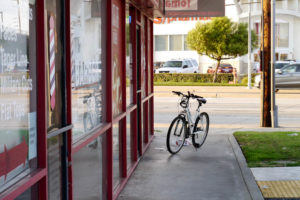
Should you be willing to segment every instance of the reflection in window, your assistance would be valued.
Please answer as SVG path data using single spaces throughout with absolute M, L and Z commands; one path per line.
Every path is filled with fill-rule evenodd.
M 120 16 L 122 16 L 121 11 L 121 5 L 115 2 L 114 2 L 112 6 L 112 60 L 112 108 L 113 116 L 115 116 L 121 113 L 123 108 L 123 89 L 122 91 L 123 85 L 123 79 L 124 81 L 122 74 L 124 73 L 123 70 L 122 54 L 121 41 L 121 36 L 123 33 L 121 27 L 121 20 L 125 20 Z
M 129 16 L 129 8 L 127 3 L 126 12 L 126 102 L 127 106 L 132 104 L 133 102 L 133 71 L 132 64 L 133 60 L 132 55 L 132 45 L 130 35 L 130 30 L 131 16 Z
M 113 125 L 113 186 L 116 187 L 117 187 L 120 182 L 120 158 L 120 143 L 121 141 L 119 140 L 121 133 L 120 134 L 121 130 L 118 122 Z
M 92 199 L 96 199 L 101 200 L 102 198 L 102 157 L 102 137 L 99 137 L 93 141 L 85 147 L 78 152 L 74 154 L 73 159 L 73 198 L 76 200 Z
M 126 130 L 127 128 L 126 137 L 126 144 L 127 160 L 127 169 L 131 169 L 130 168 L 132 165 L 134 161 L 133 158 L 133 144 L 132 146 L 133 138 L 132 132 L 133 130 L 133 126 L 131 126 L 131 125 L 133 121 L 131 119 L 131 115 L 127 115 L 126 122 Z
M 38 185 L 36 184 L 32 186 L 28 189 L 15 199 L 16 200 L 37 200 L 38 198 Z
M 61 155 L 62 139 L 62 135 L 59 135 L 52 137 L 47 140 L 47 153 L 48 163 L 47 161 L 48 167 L 48 199 L 50 200 L 54 200 L 61 199 L 62 193 L 62 184 L 61 159 L 62 159 Z
M 103 28 L 102 27 L 101 11 L 102 1 L 100 0 L 87 1 L 83 0 L 71 0 L 71 44 L 72 48 L 71 51 L 72 73 L 72 118 L 74 126 L 73 133 L 73 141 L 75 141 L 91 131 L 103 121 L 102 116 L 103 116 L 102 109 L 102 87 L 103 60 L 104 56 L 102 50 L 105 45 L 102 32 Z
M 169 36 L 170 40 L 170 51 L 182 51 L 183 49 L 183 39 L 182 35 L 171 35 Z
M 147 25 L 148 27 L 148 32 L 147 30 L 148 37 L 147 35 L 148 41 L 147 57 L 148 59 L 147 67 L 148 69 L 148 93 L 147 95 L 151 94 L 151 76 L 153 73 L 153 71 L 151 71 L 152 67 L 151 65 L 152 60 L 150 59 L 152 59 L 151 52 L 152 54 L 151 44 L 152 40 L 151 35 L 151 23 L 152 22 L 148 21 Z
M 156 35 L 155 38 L 155 51 L 168 51 L 168 36 L 166 35 Z
M 2 192 L 36 168 L 37 146 L 36 113 L 36 48 L 35 25 L 36 21 L 35 14 L 35 4 L 31 1 L 26 0 L 20 1 L 6 0 L 1 2 L 0 11 L 0 193 Z

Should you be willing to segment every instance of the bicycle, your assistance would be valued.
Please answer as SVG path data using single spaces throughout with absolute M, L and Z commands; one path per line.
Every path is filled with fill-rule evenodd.
M 171 123 L 168 131 L 166 143 L 168 151 L 172 154 L 178 153 L 184 145 L 187 138 L 192 137 L 192 143 L 196 150 L 200 148 L 204 143 L 207 137 L 209 128 L 209 115 L 205 112 L 200 112 L 200 107 L 208 101 L 200 96 L 190 93 L 189 91 L 187 95 L 180 92 L 172 91 L 175 95 L 181 96 L 180 105 L 183 109 L 174 119 Z M 190 98 L 197 100 L 198 106 L 196 110 L 195 121 L 193 121 L 192 116 L 190 110 Z

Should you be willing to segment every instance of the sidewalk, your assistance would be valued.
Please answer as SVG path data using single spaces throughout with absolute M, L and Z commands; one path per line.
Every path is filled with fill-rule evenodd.
M 259 106 L 260 91 L 254 87 L 251 91 L 245 87 L 187 87 L 183 86 L 179 87 L 155 86 L 155 123 L 156 137 L 124 189 L 118 199 L 123 200 L 220 200 L 258 200 L 263 198 L 258 186 L 259 185 L 263 192 L 267 191 L 268 193 L 280 191 L 288 185 L 295 186 L 300 188 L 300 183 L 288 182 L 280 178 L 274 180 L 282 184 L 279 189 L 276 185 L 266 185 L 270 183 L 273 184 L 274 179 L 267 183 L 268 178 L 259 178 L 256 171 L 252 169 L 253 173 L 248 168 L 241 151 L 231 134 L 236 131 L 300 131 L 299 122 L 300 105 L 297 100 L 300 96 L 299 90 L 281 90 L 276 94 L 277 102 L 279 106 L 280 128 L 273 129 L 269 128 L 259 128 Z M 211 123 L 208 138 L 204 146 L 196 152 L 192 146 L 184 147 L 177 155 L 171 156 L 167 150 L 165 142 L 167 130 L 170 122 L 177 113 L 177 109 L 173 110 L 178 100 L 176 96 L 171 95 L 171 90 L 179 90 L 183 92 L 189 90 L 208 98 L 209 102 L 203 107 L 204 111 L 209 113 Z M 279 176 L 279 172 L 266 173 L 270 170 L 270 167 L 259 172 L 269 177 L 274 177 L 274 173 Z M 287 170 L 284 169 L 283 176 L 287 177 Z M 265 197 L 273 197 L 269 200 L 277 199 L 272 196 L 267 196 L 264 193 Z M 289 168 L 293 174 L 296 168 Z
M 156 137 L 131 178 L 118 198 L 120 200 L 213 200 L 256 200 L 263 199 L 259 190 L 254 180 L 253 176 L 249 176 L 242 170 L 233 146 L 229 139 L 232 135 L 209 135 L 206 142 L 202 148 L 197 151 L 195 151 L 192 145 L 183 148 L 177 155 L 171 156 L 166 149 L 165 140 L 165 131 L 162 133 L 156 133 Z

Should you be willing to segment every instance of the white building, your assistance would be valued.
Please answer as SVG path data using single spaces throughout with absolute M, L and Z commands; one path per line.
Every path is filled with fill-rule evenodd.
M 167 18 L 159 21 L 155 21 L 154 30 L 155 41 L 154 48 L 154 62 L 164 62 L 171 59 L 186 58 L 194 58 L 198 61 L 200 68 L 200 72 L 205 73 L 208 66 L 212 66 L 216 62 L 205 56 L 200 56 L 194 51 L 190 51 L 185 44 L 185 38 L 189 30 L 195 27 L 195 23 L 200 22 L 205 23 L 210 19 L 204 18 L 187 18 L 179 19 Z M 276 50 L 276 60 L 284 60 L 289 59 L 300 60 L 300 41 L 297 37 L 300 31 L 300 0 L 281 0 L 276 2 Z M 244 22 L 248 23 L 249 9 L 249 4 L 250 0 L 226 0 L 226 15 L 234 21 Z M 260 40 L 261 4 L 257 1 L 252 0 L 251 9 L 251 29 L 256 31 Z M 246 74 L 248 70 L 248 55 L 244 55 L 238 59 L 224 61 L 231 64 L 237 68 L 238 73 L 242 74 Z M 258 49 L 255 49 L 251 56 L 252 64 L 251 62 L 252 67 L 258 66 L 259 60 Z
M 300 29 L 300 0 L 281 0 L 276 2 L 276 15 L 275 44 L 276 60 L 284 60 L 289 59 L 300 60 L 300 41 L 298 37 Z M 251 29 L 256 31 L 260 40 L 261 18 L 261 3 L 252 3 L 251 6 Z M 239 3 L 241 8 L 241 12 L 239 16 L 239 22 L 248 22 L 249 10 L 249 0 L 241 0 Z M 244 73 L 246 73 L 247 67 L 247 55 L 240 58 L 240 67 Z M 253 65 L 259 62 L 258 49 L 253 51 L 252 58 Z
M 189 49 L 186 44 L 185 39 L 189 31 L 195 27 L 197 22 L 203 23 L 208 22 L 211 18 L 201 17 L 191 17 L 189 18 L 170 18 L 156 19 L 154 22 L 154 62 L 157 63 L 165 62 L 171 59 L 188 58 L 193 58 L 197 61 L 199 65 L 199 69 L 200 73 L 206 73 L 208 67 L 213 65 L 217 62 L 205 56 L 199 56 L 197 52 Z M 231 6 L 226 6 L 226 15 L 234 21 L 237 21 L 238 19 L 236 8 L 232 0 L 228 0 L 225 2 L 232 4 Z M 231 63 L 234 67 L 238 68 L 239 63 L 239 59 L 235 59 L 226 61 L 226 63 Z

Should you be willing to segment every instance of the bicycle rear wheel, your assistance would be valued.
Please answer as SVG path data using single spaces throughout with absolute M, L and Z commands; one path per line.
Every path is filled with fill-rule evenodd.
M 185 118 L 180 116 L 177 116 L 171 123 L 168 131 L 166 144 L 167 146 L 168 151 L 172 154 L 175 154 L 179 152 L 184 144 L 185 141 L 186 129 L 187 131 L 186 127 Z
M 195 148 L 199 148 L 202 146 L 206 139 L 208 134 L 209 126 L 209 117 L 207 113 L 203 112 L 196 118 L 195 124 L 192 137 L 192 142 Z

